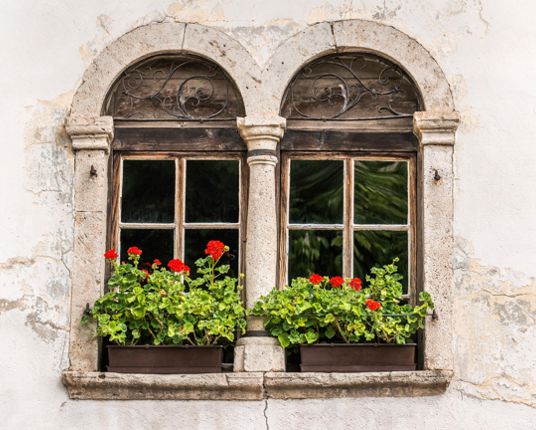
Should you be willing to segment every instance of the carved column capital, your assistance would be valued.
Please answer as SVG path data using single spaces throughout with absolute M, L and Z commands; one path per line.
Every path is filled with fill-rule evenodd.
M 271 164 L 275 165 L 277 162 L 277 146 L 280 140 L 283 136 L 286 125 L 286 119 L 282 117 L 267 118 L 247 117 L 239 117 L 237 120 L 237 128 L 248 149 L 248 164 Z
M 92 119 L 72 118 L 67 122 L 66 129 L 72 141 L 72 146 L 74 151 L 83 150 L 100 150 L 109 151 L 110 144 L 113 139 L 113 118 L 109 116 L 104 116 Z
M 459 115 L 456 111 L 446 112 L 433 112 L 425 111 L 423 112 L 415 112 L 413 118 L 413 130 L 421 145 L 446 145 L 450 146 L 454 145 L 455 139 L 455 133 L 459 124 Z

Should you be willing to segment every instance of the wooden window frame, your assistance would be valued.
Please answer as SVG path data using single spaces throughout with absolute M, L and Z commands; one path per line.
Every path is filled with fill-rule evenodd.
M 343 233 L 343 260 L 342 277 L 353 277 L 353 252 L 354 232 L 359 231 L 404 231 L 408 233 L 408 292 L 406 296 L 413 302 L 418 291 L 417 272 L 417 197 L 417 153 L 394 153 L 374 154 L 362 151 L 353 151 L 341 152 L 325 151 L 282 151 L 281 156 L 280 193 L 280 210 L 279 263 L 279 282 L 281 286 L 287 285 L 289 280 L 287 276 L 288 268 L 289 230 L 321 230 L 338 231 Z M 289 222 L 290 172 L 290 160 L 304 160 L 340 160 L 344 162 L 343 220 L 342 224 L 302 224 Z M 408 215 L 406 224 L 355 224 L 354 219 L 354 163 L 359 160 L 378 161 L 404 161 L 408 163 Z
M 174 258 L 184 259 L 184 246 L 185 230 L 190 229 L 238 229 L 238 271 L 242 274 L 245 270 L 245 251 L 249 170 L 246 159 L 247 153 L 245 146 L 235 129 L 230 128 L 230 123 L 225 126 L 213 127 L 209 124 L 191 123 L 177 127 L 177 122 L 164 122 L 152 123 L 148 126 L 142 123 L 136 124 L 129 121 L 123 122 L 118 121 L 116 125 L 116 136 L 112 144 L 112 154 L 110 158 L 109 191 L 108 203 L 109 209 L 107 243 L 108 248 L 120 249 L 120 236 L 121 228 L 142 228 L 174 230 Z M 186 181 L 186 164 L 188 160 L 239 160 L 239 218 L 237 223 L 218 222 L 214 223 L 187 223 L 185 217 Z M 175 164 L 175 194 L 174 221 L 170 223 L 125 223 L 121 221 L 121 201 L 123 174 L 122 170 L 123 160 L 173 160 Z

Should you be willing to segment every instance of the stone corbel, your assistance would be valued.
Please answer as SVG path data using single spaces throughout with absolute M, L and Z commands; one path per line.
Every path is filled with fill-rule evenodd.
M 421 145 L 445 145 L 450 146 L 454 145 L 455 139 L 455 133 L 458 127 L 459 121 L 459 116 L 457 112 L 431 112 L 426 111 L 422 112 L 415 112 L 413 120 L 414 132 L 418 139 Z
M 103 150 L 108 153 L 110 144 L 113 139 L 113 118 L 109 116 L 104 116 L 93 120 L 72 120 L 67 123 L 66 128 L 67 132 L 71 138 L 72 142 L 72 146 L 75 151 L 82 150 Z

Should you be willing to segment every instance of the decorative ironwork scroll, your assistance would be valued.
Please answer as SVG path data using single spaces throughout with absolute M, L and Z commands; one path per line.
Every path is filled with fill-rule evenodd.
M 243 103 L 238 89 L 221 67 L 214 63 L 196 56 L 182 54 L 152 57 L 127 69 L 117 80 L 111 90 L 105 104 L 105 114 L 110 115 L 117 119 L 144 120 L 159 120 L 176 119 L 186 121 L 194 121 L 234 120 L 237 116 L 244 115 Z
M 281 115 L 291 120 L 334 120 L 345 121 L 384 120 L 411 117 L 420 106 L 419 92 L 409 77 L 400 67 L 389 61 L 368 53 L 330 55 L 313 61 L 304 66 L 294 77 L 287 88 L 282 104 Z

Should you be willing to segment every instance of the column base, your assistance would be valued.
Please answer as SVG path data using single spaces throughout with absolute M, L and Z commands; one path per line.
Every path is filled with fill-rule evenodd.
M 238 341 L 235 347 L 234 372 L 285 372 L 285 352 L 276 339 L 271 337 L 241 337 Z

